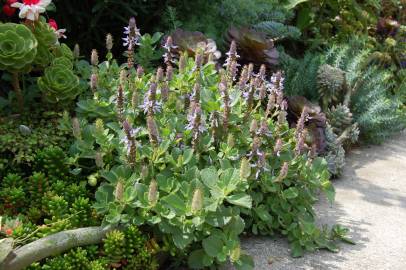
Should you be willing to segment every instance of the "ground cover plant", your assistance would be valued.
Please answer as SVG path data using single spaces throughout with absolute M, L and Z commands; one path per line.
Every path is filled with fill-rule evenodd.
M 347 236 L 348 229 L 337 224 L 330 227 L 316 225 L 317 216 L 313 207 L 320 196 L 326 196 L 331 204 L 334 200 L 334 188 L 330 178 L 339 176 L 345 165 L 345 152 L 355 143 L 379 143 L 405 127 L 404 25 L 403 4 L 396 1 L 323 1 L 212 1 L 197 1 L 193 7 L 183 1 L 166 1 L 162 6 L 155 1 L 95 1 L 83 10 L 73 2 L 43 0 L 29 1 L 8 0 L 3 3 L 0 39 L 0 184 L 0 269 L 217 269 L 230 262 L 236 269 L 256 269 L 253 260 L 242 248 L 240 237 L 254 235 L 282 235 L 289 241 L 292 257 L 298 257 L 320 248 L 337 252 L 339 241 L 353 243 Z M 71 39 L 64 43 L 65 33 L 48 15 L 56 10 L 72 10 L 81 16 L 66 16 L 67 12 L 58 12 L 57 19 L 86 40 L 84 44 L 72 46 L 78 41 Z M 150 29 L 158 32 L 144 33 L 138 26 L 157 21 Z M 355 33 L 361 36 L 355 40 L 348 38 Z M 108 15 L 117 20 L 100 20 Z

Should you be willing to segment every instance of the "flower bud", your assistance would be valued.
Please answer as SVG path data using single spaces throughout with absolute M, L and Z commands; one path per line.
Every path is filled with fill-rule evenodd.
M 286 111 L 279 111 L 278 116 L 278 124 L 282 125 L 282 124 L 286 123 L 286 119 L 287 113 Z
M 134 90 L 132 93 L 131 102 L 132 109 L 135 110 L 137 107 L 138 109 L 138 92 Z
M 159 83 L 163 81 L 164 76 L 164 72 L 162 68 L 163 67 L 158 67 L 156 74 L 156 82 Z
M 278 139 L 277 140 L 274 147 L 274 153 L 276 156 L 280 156 L 280 151 L 282 150 L 283 144 L 283 142 L 280 138 Z
M 162 85 L 161 93 L 161 97 L 163 102 L 166 102 L 168 100 L 169 96 L 169 87 L 168 82 L 165 82 L 163 86 Z
M 240 170 L 240 178 L 243 179 L 247 179 L 251 174 L 251 167 L 247 158 L 244 157 L 241 161 Z
M 109 34 L 111 33 L 107 34 L 106 39 L 106 47 L 108 51 L 111 51 L 113 46 L 113 38 L 111 34 Z
M 289 168 L 289 164 L 288 162 L 284 162 L 281 168 L 280 172 L 278 176 L 275 180 L 275 182 L 282 182 L 287 176 Z
M 196 53 L 195 58 L 195 67 L 196 69 L 200 69 L 202 67 L 203 61 L 203 52 L 200 50 L 199 49 Z
M 98 118 L 99 119 L 96 119 L 95 123 L 96 131 L 100 133 L 104 132 L 104 123 L 102 119 Z
M 258 74 L 258 78 L 262 79 L 260 80 L 265 80 L 266 72 L 266 67 L 263 63 L 260 67 L 259 73 Z
M 169 82 L 172 80 L 173 76 L 173 67 L 170 65 L 168 65 L 166 69 L 166 81 Z
M 141 168 L 141 175 L 142 179 L 146 179 L 148 177 L 149 173 L 149 169 L 147 165 L 143 164 Z
M 155 205 L 158 199 L 158 191 L 157 182 L 154 178 L 150 183 L 148 193 L 148 201 L 150 204 L 151 205 Z
M 196 213 L 200 211 L 203 207 L 203 194 L 200 188 L 198 188 L 194 190 L 191 206 L 191 211 L 194 213 Z
M 241 248 L 239 244 L 238 246 L 233 249 L 230 254 L 230 260 L 232 263 L 236 262 L 240 259 L 241 253 Z
M 252 136 L 254 136 L 258 130 L 258 123 L 256 119 L 254 119 L 251 121 L 250 128 L 250 132 Z
M 187 63 L 187 54 L 182 54 L 179 59 L 178 67 L 179 71 L 179 73 L 183 73 L 185 70 Z
M 121 87 L 122 86 L 124 86 L 126 84 L 127 80 L 127 73 L 126 69 L 121 69 L 119 77 Z
M 90 83 L 90 87 L 93 93 L 96 92 L 97 86 L 98 78 L 97 74 L 93 74 L 95 73 L 91 74 Z
M 231 148 L 235 146 L 235 139 L 233 134 L 231 133 L 229 133 L 227 139 L 227 146 Z
M 116 103 L 117 107 L 117 112 L 118 118 L 120 122 L 123 121 L 124 113 L 124 95 L 122 85 L 119 85 L 117 93 L 117 99 Z
M 137 68 L 136 72 L 137 76 L 137 78 L 141 78 L 144 74 L 144 68 L 143 70 L 142 66 L 138 65 Z
M 97 66 L 99 62 L 98 53 L 96 49 L 93 49 L 91 53 L 91 63 L 93 66 Z
M 78 118 L 74 117 L 73 119 L 72 117 L 72 128 L 74 137 L 78 139 L 81 138 L 81 129 L 80 124 Z
M 242 90 L 245 88 L 246 84 L 248 81 L 249 76 L 248 73 L 248 66 L 246 65 L 245 64 L 241 72 L 239 82 L 239 89 Z
M 99 168 L 103 168 L 104 164 L 103 159 L 103 155 L 102 153 L 98 151 L 97 153 L 96 151 L 95 160 L 96 166 Z
M 158 129 L 157 125 L 152 115 L 147 115 L 147 127 L 150 139 L 151 144 L 155 145 L 157 144 L 159 140 L 159 136 Z
M 79 44 L 75 44 L 73 52 L 73 55 L 75 59 L 79 59 L 80 57 L 80 49 Z
M 119 180 L 116 185 L 114 193 L 115 199 L 117 201 L 121 201 L 123 199 L 124 189 L 124 184 L 122 179 L 119 179 Z

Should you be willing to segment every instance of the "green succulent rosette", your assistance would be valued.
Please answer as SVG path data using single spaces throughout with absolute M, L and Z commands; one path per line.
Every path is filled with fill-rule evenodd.
M 49 48 L 57 44 L 58 39 L 56 34 L 53 28 L 49 26 L 49 25 L 45 20 L 45 18 L 41 17 L 41 19 L 34 24 L 33 29 L 32 31 L 38 41 L 38 43 Z
M 29 28 L 22 24 L 8 23 L 0 23 L 0 70 L 7 70 L 11 72 L 27 72 L 31 69 L 31 64 L 34 60 L 36 56 L 38 43 L 37 40 Z
M 51 103 L 65 103 L 75 99 L 77 95 L 79 95 L 82 89 L 79 84 L 79 79 L 73 72 L 70 68 L 66 66 L 61 64 L 57 64 L 49 67 L 45 69 L 43 76 L 38 79 L 38 84 L 39 88 L 44 94 L 46 100 Z
M 69 59 L 65 57 L 59 57 L 54 59 L 53 58 L 52 65 L 54 66 L 59 65 L 66 66 L 64 67 L 71 69 L 72 71 L 73 67 L 73 62 Z
M 74 56 L 72 51 L 67 45 L 62 43 L 56 46 L 53 52 L 55 57 L 65 57 L 72 61 L 74 60 Z
M 37 54 L 33 63 L 34 64 L 40 67 L 44 68 L 48 66 L 52 61 L 54 58 L 48 47 L 44 46 L 41 44 L 39 44 L 38 47 Z
M 41 17 L 40 21 L 36 22 L 32 28 L 32 31 L 36 38 L 38 42 L 38 52 L 34 60 L 34 64 L 44 68 L 49 65 L 54 57 L 51 52 L 51 49 L 56 45 L 58 40 L 55 31 L 50 27 L 48 23 L 46 23 L 45 18 Z

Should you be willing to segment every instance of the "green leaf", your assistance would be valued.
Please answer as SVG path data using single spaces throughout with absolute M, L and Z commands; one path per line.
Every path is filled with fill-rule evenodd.
M 207 187 L 212 188 L 216 186 L 219 180 L 216 169 L 212 167 L 211 168 L 207 168 L 202 170 L 201 173 L 201 178 L 203 182 Z
M 96 192 L 95 194 L 96 202 L 93 207 L 100 213 L 102 213 L 106 211 L 110 202 L 114 201 L 114 197 L 113 195 L 114 189 L 115 188 L 110 185 L 109 185 L 103 184 L 105 185 L 100 186 Z
M 289 10 L 294 8 L 298 5 L 305 2 L 310 1 L 308 0 L 288 0 L 286 5 L 285 6 L 286 9 Z
M 189 163 L 193 156 L 193 149 L 187 148 L 188 149 L 184 150 L 183 159 L 183 165 L 185 165 Z
M 302 247 L 299 242 L 300 241 L 296 241 L 291 244 L 291 251 L 292 257 L 302 257 L 304 253 L 304 251 Z
M 335 195 L 335 191 L 334 187 L 331 182 L 327 180 L 322 183 L 322 186 L 323 190 L 327 197 L 330 203 L 333 203 L 334 201 Z
M 193 240 L 193 235 L 191 234 L 182 233 L 180 229 L 179 232 L 174 234 L 172 237 L 175 245 L 180 249 L 183 249 L 187 247 Z
M 263 205 L 257 206 L 259 207 L 254 208 L 255 213 L 257 214 L 262 221 L 266 222 L 270 222 L 272 221 L 272 217 L 266 209 L 267 208 Z
M 229 203 L 250 209 L 252 206 L 252 197 L 246 194 L 240 193 L 239 194 L 235 194 L 227 197 L 226 199 Z
M 201 269 L 212 264 L 213 262 L 213 258 L 208 256 L 203 249 L 192 251 L 188 259 L 188 264 L 191 269 Z
M 240 257 L 239 261 L 236 263 L 234 265 L 237 270 L 250 270 L 255 269 L 255 264 L 253 259 L 251 256 L 244 254 L 243 253 Z
M 289 188 L 283 192 L 283 196 L 287 199 L 293 199 L 297 197 L 299 193 L 298 192 L 297 188 L 293 187 L 292 187 L 290 188 Z
M 218 253 L 220 253 L 224 245 L 223 241 L 222 240 L 219 236 L 212 235 L 207 238 L 203 240 L 202 244 L 205 252 L 210 256 L 212 257 L 216 257 Z
M 178 195 L 174 194 L 170 194 L 167 196 L 162 198 L 163 203 L 164 202 L 171 208 L 180 215 L 182 215 L 186 213 L 186 202 L 179 197 Z
M 233 235 L 237 235 L 241 234 L 244 230 L 245 226 L 245 223 L 243 219 L 239 216 L 234 216 L 231 221 L 227 224 L 226 229 L 229 232 L 227 233 L 232 233 Z

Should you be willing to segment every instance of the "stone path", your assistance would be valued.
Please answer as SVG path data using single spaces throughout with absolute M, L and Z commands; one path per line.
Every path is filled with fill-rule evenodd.
M 289 256 L 289 246 L 285 239 L 275 239 L 260 237 L 243 240 L 243 246 L 254 258 L 256 265 L 255 269 L 288 270 L 322 270 L 326 269 L 359 270 L 406 270 L 406 132 L 380 146 L 372 146 L 353 150 L 348 156 L 346 169 L 341 179 L 334 180 L 336 191 L 336 201 L 332 206 L 325 200 L 321 200 L 316 207 L 320 218 L 319 224 L 342 224 L 351 230 L 350 236 L 358 244 L 354 245 L 341 244 L 341 250 L 337 253 L 322 251 L 307 254 L 302 258 L 295 259 Z

